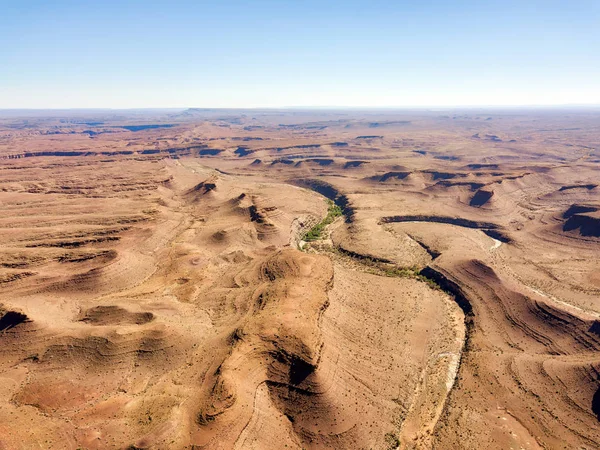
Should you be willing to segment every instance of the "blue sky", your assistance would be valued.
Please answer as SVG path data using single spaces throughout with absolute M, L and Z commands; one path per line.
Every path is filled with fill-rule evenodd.
M 64 1 L 0 0 L 0 108 L 274 107 L 297 106 L 333 106 L 378 107 L 492 105 L 600 104 L 600 0 L 440 1 L 284 1 L 176 1 Z

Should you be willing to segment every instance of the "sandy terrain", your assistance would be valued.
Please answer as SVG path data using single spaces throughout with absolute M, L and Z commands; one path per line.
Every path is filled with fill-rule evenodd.
M 0 116 L 0 449 L 277 449 L 281 448 L 380 449 L 600 449 L 600 113 L 591 110 L 404 112 L 190 110 L 177 113 L 74 112 Z

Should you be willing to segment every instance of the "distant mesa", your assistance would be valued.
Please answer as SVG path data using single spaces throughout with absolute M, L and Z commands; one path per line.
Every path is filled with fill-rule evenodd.
M 148 124 L 144 125 L 130 125 L 120 126 L 116 128 L 122 128 L 132 132 L 136 132 L 150 129 L 169 128 L 176 126 L 176 124 Z
M 313 124 L 307 123 L 309 124 L 281 124 L 277 125 L 281 128 L 286 129 L 286 128 L 291 129 L 318 130 L 323 130 L 329 127 L 325 125 Z
M 248 137 L 234 137 L 230 139 L 233 141 L 240 141 L 240 140 L 245 142 L 254 141 L 260 141 L 265 140 L 261 137 L 252 137 L 246 136 Z
M 28 151 L 23 153 L 7 155 L 5 158 L 10 159 L 15 159 L 35 157 L 44 157 L 48 156 L 63 157 L 78 157 L 83 156 L 87 157 L 102 156 L 132 155 L 136 153 L 143 155 L 154 155 L 167 153 L 172 157 L 190 155 L 192 151 L 207 148 L 204 146 L 193 146 L 191 147 L 161 149 L 147 149 L 138 151 L 128 150 L 106 151 L 44 151 L 32 152 Z M 136 144 L 128 143 L 128 146 Z
M 188 115 L 200 114 L 214 111 L 214 109 L 208 108 L 204 108 L 192 107 L 183 111 L 181 114 L 190 114 Z
M 243 157 L 251 154 L 254 153 L 255 150 L 251 150 L 246 147 L 240 146 L 233 152 L 236 154 L 241 157 Z
M 105 122 L 99 121 L 76 121 L 72 123 L 75 124 L 80 125 L 95 126 L 99 126 L 105 124 Z
M 380 176 L 376 176 L 372 178 L 376 179 L 376 180 L 381 182 L 385 182 L 390 179 L 393 178 L 398 180 L 402 180 L 409 176 L 412 173 L 408 171 L 404 171 L 402 172 L 388 172 Z
M 369 128 L 377 128 L 386 126 L 401 125 L 406 125 L 411 124 L 411 121 L 385 121 L 381 122 L 371 122 L 368 124 Z
M 299 166 L 303 163 L 314 163 L 320 166 L 328 166 L 334 163 L 334 159 L 314 158 L 309 158 L 311 159 L 306 159 L 303 161 L 298 161 L 295 165 L 295 166 Z
M 461 159 L 457 156 L 451 155 L 436 155 L 432 157 L 435 159 L 451 161 L 457 161 Z M 420 153 L 420 152 L 417 151 L 417 153 Z M 422 154 L 426 154 L 424 153 L 422 153 Z
M 70 135 L 78 133 L 74 130 L 44 130 L 39 132 L 42 135 Z
M 224 151 L 225 150 L 215 149 L 201 149 L 203 150 L 199 150 L 198 155 L 201 156 L 214 156 L 218 155 Z
M 470 191 L 474 192 L 486 185 L 482 183 L 473 182 L 469 181 L 456 181 L 446 180 L 442 180 L 435 184 L 437 186 L 450 187 L 457 186 L 461 186 L 468 187 Z
M 502 142 L 502 139 L 500 138 L 496 135 L 486 134 L 484 137 L 484 139 L 496 142 Z M 480 133 L 476 133 L 472 135 L 471 138 L 476 139 L 481 139 L 481 137 Z M 517 142 L 514 140 L 510 141 L 513 142 Z
M 283 164 L 286 165 L 292 165 L 296 162 L 292 161 L 294 160 L 281 158 L 281 159 L 272 160 L 271 165 Z
M 236 115 L 232 115 L 234 116 L 217 117 L 214 122 L 212 122 L 214 125 L 222 127 L 228 127 L 231 125 L 242 125 L 243 123 L 243 117 L 239 117 Z
M 277 147 L 275 150 L 279 152 L 284 150 L 299 149 L 317 149 L 321 147 L 321 144 L 302 144 L 298 145 L 282 147 Z
M 356 139 L 382 139 L 385 137 L 381 135 L 360 135 L 362 136 L 357 136 Z
M 498 164 L 481 164 L 475 163 L 473 164 L 468 164 L 466 167 L 470 169 L 476 169 L 474 170 L 481 169 L 497 169 L 499 168 Z
M 464 176 L 466 175 L 462 174 L 447 172 L 443 172 L 427 170 L 422 173 L 427 173 L 432 175 L 432 179 L 435 181 L 436 180 L 446 180 L 453 179 L 459 177 L 466 177 Z
M 488 140 L 496 142 L 502 142 L 502 139 L 495 135 L 486 134 L 485 137 Z
M 356 168 L 368 163 L 367 161 L 362 161 L 359 160 L 355 161 L 349 161 L 344 164 L 344 169 Z

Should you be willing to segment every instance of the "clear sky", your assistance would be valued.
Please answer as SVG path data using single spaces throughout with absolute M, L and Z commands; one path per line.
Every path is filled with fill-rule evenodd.
M 299 106 L 365 106 L 372 107 L 498 105 L 600 104 L 600 0 L 501 0 L 455 1 L 256 0 L 168 1 L 0 0 L 0 108 L 274 107 Z

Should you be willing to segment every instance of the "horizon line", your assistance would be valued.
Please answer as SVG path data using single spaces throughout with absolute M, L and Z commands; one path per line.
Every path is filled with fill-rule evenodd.
M 347 105 L 343 106 L 329 105 L 291 106 L 229 106 L 231 107 L 219 106 L 214 107 L 208 106 L 189 106 L 179 107 L 171 106 L 157 107 L 153 106 L 129 107 L 17 107 L 0 107 L 0 111 L 116 111 L 139 110 L 384 110 L 435 109 L 458 109 L 462 108 L 466 109 L 483 108 L 503 109 L 512 108 L 537 108 L 541 109 L 552 108 L 600 108 L 600 103 L 558 103 L 556 104 L 477 104 L 455 105 L 415 105 L 393 106 L 355 106 Z

